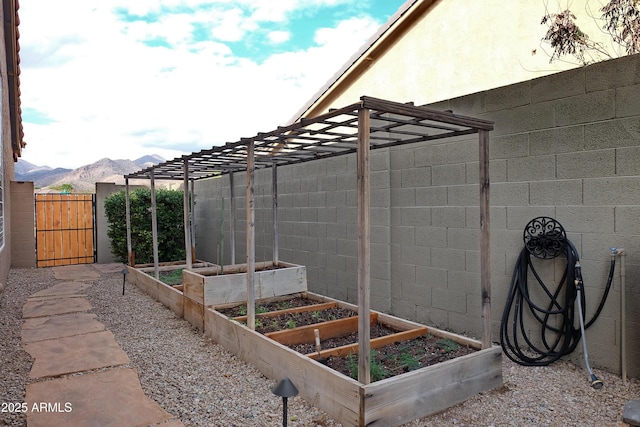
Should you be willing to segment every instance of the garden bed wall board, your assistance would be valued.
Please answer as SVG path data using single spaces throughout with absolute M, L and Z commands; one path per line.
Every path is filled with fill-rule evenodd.
M 185 296 L 205 306 L 219 305 L 230 303 L 247 302 L 247 283 L 246 264 L 238 264 L 224 267 L 224 274 L 220 275 L 220 267 L 213 267 L 183 271 L 183 279 Z M 306 266 L 280 262 L 275 267 L 271 261 L 263 263 L 256 263 L 255 282 L 255 300 L 307 291 Z
M 415 419 L 436 413 L 465 400 L 476 394 L 502 385 L 501 348 L 493 347 L 482 350 L 480 341 L 415 323 L 382 313 L 374 312 L 380 322 L 400 331 L 420 329 L 433 335 L 450 339 L 462 345 L 467 345 L 479 350 L 471 354 L 366 385 L 342 374 L 265 336 L 222 314 L 209 306 L 205 311 L 205 333 L 218 343 L 224 346 L 239 357 L 255 366 L 266 376 L 274 380 L 290 377 L 302 396 L 314 405 L 347 426 L 397 426 Z M 304 295 L 319 302 L 336 301 L 340 306 L 358 310 L 354 305 L 308 292 Z

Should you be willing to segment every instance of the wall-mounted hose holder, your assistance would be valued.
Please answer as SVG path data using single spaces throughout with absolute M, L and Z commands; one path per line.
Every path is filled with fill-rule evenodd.
M 612 258 L 608 280 L 605 291 L 598 308 L 589 322 L 584 322 L 586 304 L 578 253 L 572 242 L 567 238 L 565 230 L 557 220 L 549 217 L 537 217 L 530 221 L 525 228 L 523 234 L 524 246 L 518 258 L 514 271 L 501 322 L 500 340 L 505 355 L 518 364 L 529 366 L 545 366 L 574 351 L 586 329 L 594 323 L 603 308 L 611 286 L 616 261 Z M 553 260 L 561 256 L 566 257 L 566 267 L 558 284 L 553 288 L 545 284 L 532 262 L 532 257 L 544 260 Z M 600 388 L 603 384 L 592 373 L 588 360 L 586 346 L 583 342 L 586 363 L 594 388 Z M 534 288 L 529 282 L 529 278 L 534 278 L 540 288 L 534 292 L 538 300 L 541 294 L 547 298 L 547 302 L 534 301 L 532 294 Z M 580 328 L 575 328 L 577 311 Z

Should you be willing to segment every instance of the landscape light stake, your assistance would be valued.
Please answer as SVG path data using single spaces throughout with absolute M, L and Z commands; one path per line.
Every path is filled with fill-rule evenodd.
M 283 398 L 283 427 L 287 427 L 287 401 L 288 397 L 292 397 L 298 395 L 298 390 L 288 377 L 284 377 L 272 390 L 272 393 Z
M 123 297 L 125 294 L 125 284 L 126 280 L 127 270 L 126 268 L 123 268 L 121 272 L 122 272 L 123 276 L 122 293 Z

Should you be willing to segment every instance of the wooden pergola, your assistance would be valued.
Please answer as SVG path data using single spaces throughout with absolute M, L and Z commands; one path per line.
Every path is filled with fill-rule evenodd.
M 150 179 L 152 190 L 152 218 L 155 271 L 158 278 L 158 263 L 154 180 L 179 180 L 184 182 L 185 243 L 187 254 L 187 270 L 192 268 L 191 224 L 189 220 L 189 187 L 193 192 L 193 181 L 229 174 L 231 190 L 231 218 L 234 219 L 233 177 L 236 172 L 247 172 L 247 326 L 255 326 L 255 228 L 254 175 L 256 169 L 272 168 L 273 222 L 273 261 L 278 263 L 277 167 L 354 153 L 357 157 L 358 227 L 358 337 L 359 382 L 370 384 L 370 160 L 370 150 L 429 141 L 478 133 L 479 142 L 480 240 L 483 333 L 482 348 L 491 348 L 490 226 L 489 219 L 489 133 L 493 128 L 493 122 L 412 105 L 364 96 L 358 102 L 317 117 L 303 119 L 299 122 L 248 138 L 197 152 L 156 165 L 125 176 L 127 191 L 127 234 L 130 265 L 132 261 L 129 204 L 129 179 Z M 234 253 L 235 237 L 232 230 L 230 238 L 232 255 Z

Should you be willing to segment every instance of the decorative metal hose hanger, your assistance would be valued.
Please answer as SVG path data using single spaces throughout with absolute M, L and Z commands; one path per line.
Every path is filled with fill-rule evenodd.
M 585 295 L 578 252 L 573 244 L 566 236 L 565 230 L 557 220 L 549 217 L 537 217 L 530 221 L 525 228 L 523 234 L 524 246 L 518 258 L 514 271 L 502 318 L 500 333 L 500 340 L 505 355 L 514 362 L 527 366 L 545 366 L 574 351 L 587 328 L 593 324 L 600 314 L 611 287 L 615 266 L 615 256 L 611 257 L 610 269 L 606 288 L 599 305 L 593 317 L 585 324 Z M 563 255 L 566 259 L 566 266 L 560 281 L 554 291 L 545 284 L 533 264 L 531 256 L 543 260 L 559 261 L 555 259 Z M 602 383 L 593 373 L 589 365 L 586 342 L 583 338 L 583 345 L 586 367 L 589 372 L 592 386 L 597 389 L 602 387 Z M 533 289 L 527 281 L 533 276 L 542 292 L 537 291 L 534 295 L 542 295 L 548 299 L 544 303 L 534 302 Z M 575 328 L 577 311 L 580 328 Z M 539 335 L 531 336 L 532 331 Z M 540 327 L 536 331 L 535 323 Z M 527 323 L 534 322 L 533 326 Z

